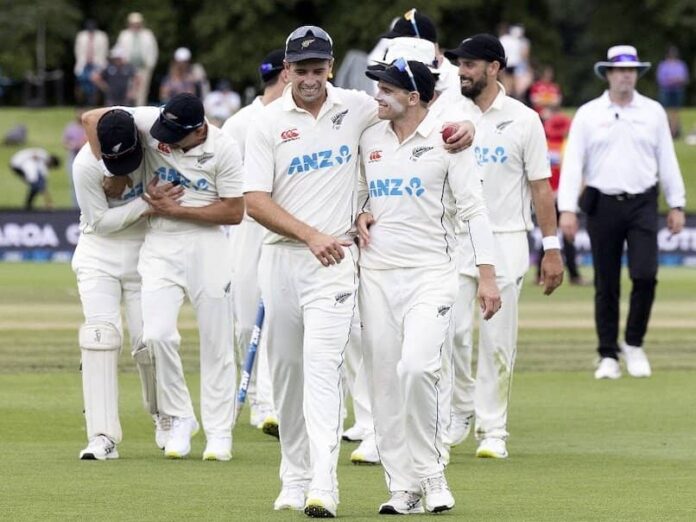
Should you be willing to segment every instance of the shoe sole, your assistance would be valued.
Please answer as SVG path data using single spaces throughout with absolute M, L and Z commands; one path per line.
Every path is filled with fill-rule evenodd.
M 314 518 L 335 518 L 335 515 L 332 513 L 322 505 L 318 504 L 309 504 L 305 506 L 304 511 L 305 515 Z
M 119 455 L 117 451 L 113 451 L 101 458 L 99 458 L 96 454 L 92 453 L 81 453 L 78 460 L 97 461 L 114 460 L 119 458 Z
M 422 507 L 418 510 L 413 510 L 401 511 L 397 509 L 391 505 L 384 505 L 380 507 L 378 514 L 389 515 L 400 515 L 417 514 L 421 514 L 425 512 L 425 511 Z
M 352 464 L 357 465 L 375 466 L 380 464 L 379 460 L 375 461 L 371 461 L 362 459 L 357 459 L 351 458 L 351 460 Z
M 279 439 L 279 426 L 277 423 L 269 422 L 264 422 L 261 427 L 263 433 L 276 438 Z
M 428 512 L 433 513 L 438 513 L 450 510 L 455 506 L 441 505 L 443 506 L 436 506 L 429 510 L 428 511 Z
M 232 457 L 231 454 L 219 455 L 220 454 L 210 453 L 204 453 L 202 459 L 204 461 L 218 461 L 225 462 L 230 461 Z
M 355 439 L 344 436 L 342 436 L 342 440 L 347 442 L 358 443 L 362 442 L 363 439 Z
M 481 450 L 476 452 L 476 457 L 480 458 L 501 459 L 505 459 L 509 456 L 507 455 L 502 455 L 498 453 L 488 450 Z

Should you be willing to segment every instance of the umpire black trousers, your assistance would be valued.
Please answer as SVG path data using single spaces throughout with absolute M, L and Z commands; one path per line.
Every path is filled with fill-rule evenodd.
M 657 231 L 658 227 L 657 204 L 657 186 L 642 194 L 598 195 L 595 208 L 588 217 L 587 224 L 593 256 L 595 296 L 595 324 L 599 344 L 598 349 L 600 357 L 618 358 L 619 309 L 622 259 L 625 243 L 627 247 L 627 261 L 632 287 L 625 336 L 625 343 L 632 346 L 642 346 L 654 300 L 658 262 Z

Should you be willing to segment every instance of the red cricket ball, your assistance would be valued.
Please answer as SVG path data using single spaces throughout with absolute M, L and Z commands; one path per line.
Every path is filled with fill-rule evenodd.
M 442 138 L 445 143 L 449 140 L 448 139 L 459 129 L 455 126 L 453 125 L 449 125 L 443 129 L 442 134 Z

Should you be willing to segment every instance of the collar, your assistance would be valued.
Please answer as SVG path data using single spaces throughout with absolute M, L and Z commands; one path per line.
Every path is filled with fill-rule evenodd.
M 319 112 L 320 117 L 323 114 L 334 105 L 341 105 L 343 101 L 339 91 L 330 83 L 327 81 L 326 85 L 327 97 L 322 107 Z M 292 93 L 292 84 L 288 84 L 284 89 L 282 96 L 282 109 L 286 111 L 290 111 L 294 110 L 300 112 L 306 112 L 305 110 L 298 107 L 293 98 Z
M 643 96 L 639 94 L 637 90 L 635 90 L 631 101 L 626 107 L 636 108 L 641 106 L 643 103 Z M 610 100 L 608 90 L 605 90 L 601 97 L 602 104 L 608 108 L 615 108 L 619 106 Z
M 507 95 L 506 91 L 502 83 L 496 82 L 497 86 L 498 84 L 499 91 L 496 97 L 488 110 L 492 109 L 501 110 L 503 106 L 504 101 Z
M 426 115 L 426 116 L 417 128 L 415 133 L 419 134 L 426 139 L 432 132 L 438 122 L 434 115 L 429 110 Z
M 201 156 L 205 154 L 213 154 L 215 149 L 214 142 L 217 139 L 215 134 L 218 128 L 210 124 L 207 118 L 205 118 L 208 128 L 207 135 L 205 141 L 189 150 L 185 152 L 182 151 L 183 155 L 188 156 Z

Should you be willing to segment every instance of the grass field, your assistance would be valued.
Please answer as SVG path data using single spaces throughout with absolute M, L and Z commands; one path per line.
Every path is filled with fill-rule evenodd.
M 9 129 L 19 124 L 27 125 L 29 140 L 26 147 L 42 147 L 62 158 L 63 164 L 59 169 L 51 171 L 49 186 L 56 208 L 67 208 L 71 206 L 67 173 L 65 169 L 66 153 L 61 144 L 63 129 L 75 116 L 74 108 L 64 108 L 37 109 L 15 108 L 0 108 L 0 136 L 4 136 Z M 9 168 L 9 157 L 20 148 L 0 145 L 0 208 L 17 208 L 22 206 L 26 191 L 24 183 Z M 686 145 L 682 139 L 675 144 L 687 191 L 687 211 L 696 213 L 696 147 Z M 696 128 L 696 109 L 685 109 L 682 114 L 682 125 L 687 132 Z M 665 209 L 665 202 L 661 201 L 662 208 Z M 39 200 L 39 206 L 44 203 Z
M 458 504 L 452 512 L 440 516 L 450 520 L 556 521 L 561 520 L 696 520 L 696 417 L 693 403 L 696 392 L 695 318 L 696 269 L 663 269 L 647 344 L 655 375 L 642 381 L 625 377 L 615 382 L 593 381 L 594 339 L 590 288 L 564 287 L 548 299 L 530 284 L 523 291 L 519 352 L 510 419 L 510 458 L 506 461 L 476 460 L 472 440 L 454 449 L 447 476 Z M 76 456 L 85 443 L 76 330 L 82 319 L 73 277 L 67 264 L 0 264 L 0 484 L 0 520 L 302 520 L 302 513 L 274 513 L 271 506 L 279 488 L 277 442 L 247 425 L 246 416 L 235 430 L 235 455 L 230 463 L 202 462 L 203 436 L 194 438 L 192 457 L 184 461 L 166 461 L 154 446 L 151 423 L 140 407 L 139 387 L 130 356 L 122 354 L 121 413 L 124 435 L 118 462 L 80 462 Z M 353 445 L 344 444 L 340 462 L 341 502 L 338 515 L 345 520 L 377 520 L 376 509 L 386 496 L 382 473 L 379 467 L 354 467 L 347 460 Z M 196 335 L 192 310 L 187 306 L 181 314 L 184 362 L 192 394 L 198 395 Z

